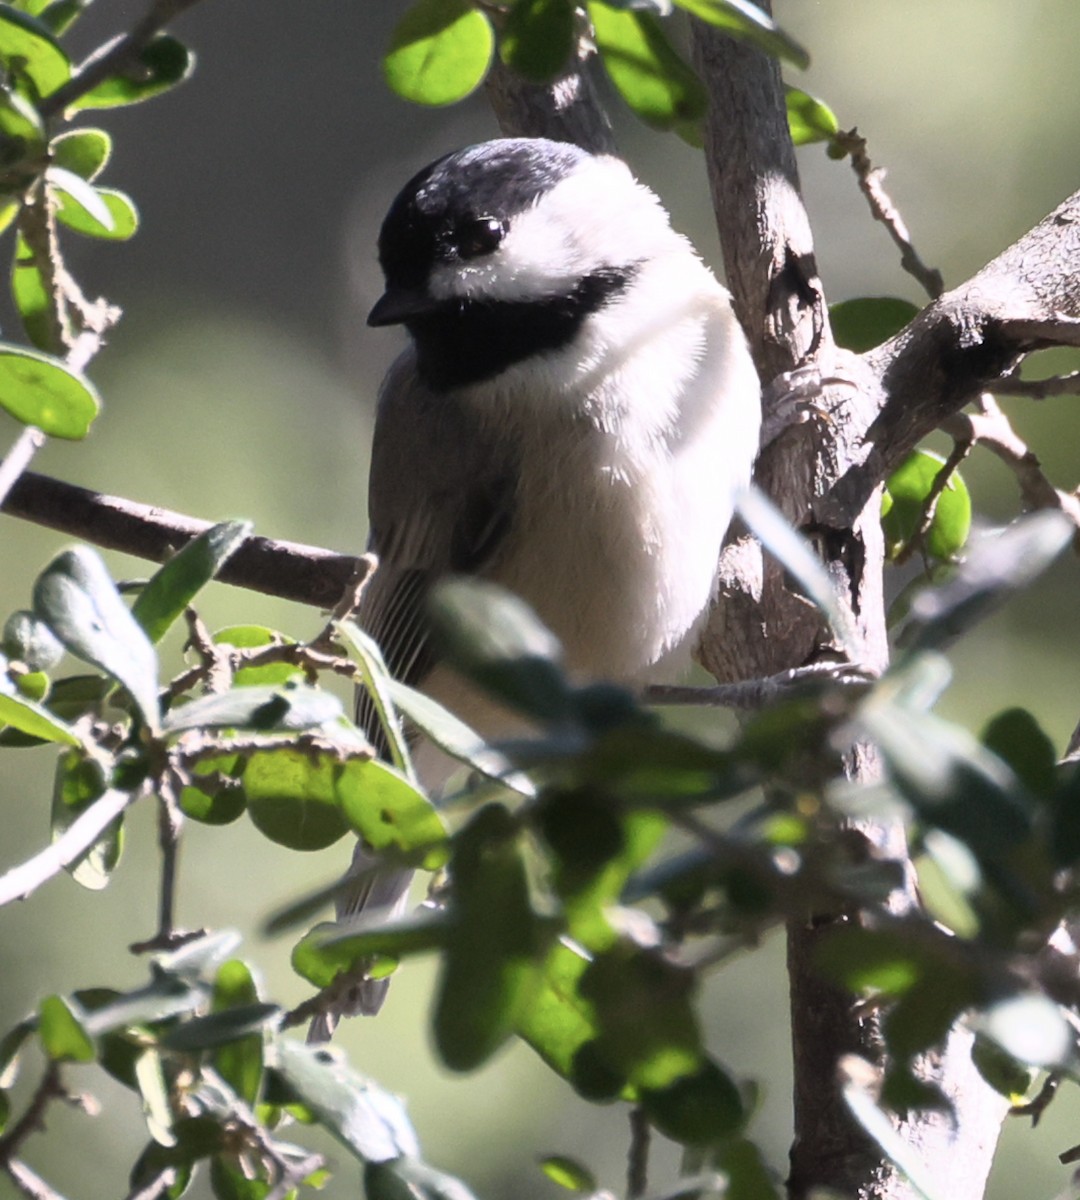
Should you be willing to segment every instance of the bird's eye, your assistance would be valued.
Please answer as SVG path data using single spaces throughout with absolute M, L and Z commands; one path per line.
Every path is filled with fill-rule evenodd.
M 456 231 L 455 242 L 458 255 L 463 259 L 473 259 L 493 252 L 501 242 L 505 231 L 502 221 L 493 216 L 482 216 L 463 223 Z

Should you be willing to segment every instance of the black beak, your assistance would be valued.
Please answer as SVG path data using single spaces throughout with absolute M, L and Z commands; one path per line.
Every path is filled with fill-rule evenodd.
M 374 305 L 367 318 L 367 325 L 374 327 L 405 323 L 414 318 L 433 312 L 439 305 L 422 289 L 398 288 L 390 287 Z

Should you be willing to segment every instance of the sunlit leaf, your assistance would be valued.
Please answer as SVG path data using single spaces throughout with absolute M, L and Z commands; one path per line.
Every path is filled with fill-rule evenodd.
M 251 820 L 262 833 L 272 840 L 291 849 L 308 851 L 324 849 L 343 836 L 350 828 L 340 809 L 336 787 L 336 779 L 340 765 L 330 756 L 314 756 L 288 746 L 279 749 L 261 751 L 250 756 L 243 773 L 243 784 Z
M 139 224 L 138 212 L 131 198 L 121 191 L 109 188 L 93 187 L 98 204 L 91 210 L 82 203 L 82 197 L 74 197 L 64 189 L 58 189 L 57 219 L 65 226 L 83 235 L 106 240 L 120 241 L 129 239 L 137 232 Z
M 99 109 L 132 104 L 144 101 L 178 84 L 189 76 L 194 66 L 194 56 L 183 44 L 169 34 L 158 34 L 146 44 L 132 63 L 122 71 L 109 77 L 73 102 L 71 110 Z
M 483 81 L 494 51 L 494 34 L 488 17 L 466 0 L 419 0 L 405 14 L 392 33 L 389 49 L 383 63 L 384 73 L 391 89 L 407 100 L 426 105 L 437 106 L 455 103 L 471 93 Z
M 797 88 L 785 86 L 785 97 L 788 123 L 793 143 L 797 146 L 828 140 L 836 134 L 839 128 L 836 116 L 823 101 Z
M 76 440 L 85 437 L 100 408 L 100 400 L 95 388 L 83 375 L 50 356 L 10 344 L 0 344 L 0 405 L 19 421 L 39 428 L 49 436 Z
M 71 76 L 71 64 L 65 52 L 46 25 L 5 3 L 0 9 L 0 58 L 9 71 L 30 81 L 39 96 L 44 96 L 64 84 Z
M 58 1061 L 91 1062 L 96 1055 L 93 1042 L 69 1004 L 61 996 L 53 995 L 42 1000 L 38 1013 L 38 1033 L 45 1051 L 51 1059 Z
M 929 499 L 945 460 L 935 453 L 920 450 L 912 453 L 887 479 L 882 500 L 882 524 L 890 557 L 896 557 L 918 534 Z M 963 548 L 970 532 L 972 507 L 969 491 L 958 471 L 953 470 L 934 504 L 932 519 L 919 544 L 929 558 L 952 561 Z
M 51 161 L 57 166 L 65 169 L 86 180 L 92 180 L 107 166 L 112 150 L 112 137 L 105 130 L 87 127 L 68 131 L 60 134 L 51 141 L 49 148 Z
M 768 13 L 748 0 L 674 0 L 677 6 L 705 21 L 724 30 L 732 36 L 756 45 L 769 54 L 787 61 L 800 68 L 809 66 L 810 56 L 803 47 L 776 24 Z

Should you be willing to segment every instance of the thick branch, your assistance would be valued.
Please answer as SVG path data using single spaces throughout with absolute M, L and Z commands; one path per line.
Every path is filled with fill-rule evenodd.
M 194 537 L 210 527 L 210 523 L 165 510 L 136 503 L 28 472 L 19 479 L 0 509 L 9 514 L 87 540 L 105 548 L 117 550 L 161 563 Z M 252 536 L 247 539 L 218 575 L 222 582 L 324 609 L 334 607 L 365 560 L 299 544 Z

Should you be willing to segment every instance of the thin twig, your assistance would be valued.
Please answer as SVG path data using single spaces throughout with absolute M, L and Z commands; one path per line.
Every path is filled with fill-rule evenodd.
M 26 426 L 13 446 L 0 464 L 0 505 L 4 501 L 36 453 L 46 442 L 46 435 L 34 426 Z
M 64 1200 L 63 1196 L 43 1180 L 20 1160 L 13 1159 L 3 1164 L 4 1168 L 20 1191 L 31 1200 Z
M 916 251 L 909 232 L 898 209 L 884 188 L 885 168 L 874 168 L 866 149 L 866 139 L 859 135 L 857 129 L 834 134 L 833 142 L 849 154 L 861 190 L 869 203 L 874 219 L 884 224 L 891 238 L 900 251 L 902 267 L 917 280 L 932 300 L 938 298 L 944 290 L 943 278 L 939 270 L 927 266 Z
M 50 1061 L 32 1095 L 25 1111 L 0 1139 L 0 1164 L 8 1165 L 30 1136 L 44 1128 L 44 1114 L 50 1103 L 66 1094 L 61 1077 L 60 1064 L 55 1061 Z
M 40 114 L 47 119 L 57 115 L 107 78 L 124 72 L 158 32 L 179 15 L 196 4 L 199 0 L 153 0 L 146 14 L 129 32 L 101 48 L 84 63 L 76 75 L 62 86 L 43 99 L 39 107 Z
M 17 899 L 25 899 L 40 886 L 77 860 L 91 848 L 110 824 L 141 796 L 141 790 L 130 792 L 110 789 L 78 818 L 57 840 L 37 855 L 0 876 L 0 907 Z
M 648 1167 L 651 1133 L 648 1117 L 642 1107 L 634 1106 L 630 1111 L 630 1141 L 627 1166 L 627 1200 L 637 1200 L 645 1194 L 648 1184 Z
M 1005 395 L 1016 395 L 1035 400 L 1039 400 L 1062 395 L 1080 394 L 1080 371 L 1075 371 L 1067 374 L 1040 379 L 1025 379 L 1017 375 L 1006 377 L 993 386 L 995 393 Z

